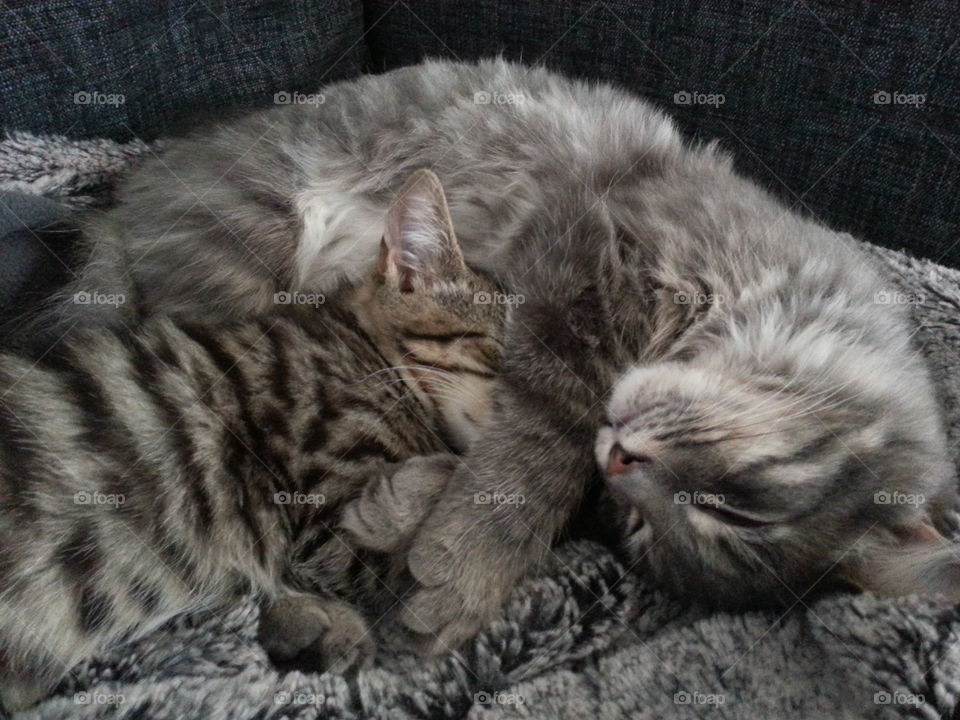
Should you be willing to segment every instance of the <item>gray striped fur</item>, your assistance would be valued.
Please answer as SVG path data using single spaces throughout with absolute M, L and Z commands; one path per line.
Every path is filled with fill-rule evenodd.
M 495 286 L 465 268 L 435 175 L 415 173 L 389 212 L 381 262 L 366 282 L 335 294 L 319 307 L 283 303 L 257 318 L 206 323 L 158 318 L 136 328 L 79 329 L 40 357 L 0 355 L 0 693 L 8 708 L 24 705 L 76 663 L 110 642 L 142 634 L 176 614 L 221 604 L 245 589 L 259 593 L 267 604 L 262 640 L 280 660 L 303 653 L 336 670 L 369 658 L 373 646 L 362 614 L 399 593 L 406 568 L 402 549 L 450 475 L 447 457 L 396 466 L 411 457 L 445 451 L 449 443 L 467 444 L 486 419 L 490 380 L 497 368 L 503 308 L 473 300 Z M 339 527 L 349 504 L 353 529 Z

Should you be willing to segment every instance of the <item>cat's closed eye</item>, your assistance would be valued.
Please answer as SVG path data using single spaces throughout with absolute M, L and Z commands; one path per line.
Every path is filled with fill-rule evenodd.
M 772 524 L 771 522 L 757 519 L 731 509 L 722 502 L 708 503 L 696 505 L 697 510 L 718 520 L 726 524 L 742 528 L 760 528 L 768 526 Z

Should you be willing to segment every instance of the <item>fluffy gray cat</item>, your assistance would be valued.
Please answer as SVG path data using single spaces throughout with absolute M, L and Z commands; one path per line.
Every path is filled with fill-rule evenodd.
M 163 155 L 132 172 L 121 187 L 118 207 L 91 222 L 92 262 L 80 289 L 128 293 L 128 318 L 159 313 L 198 315 L 263 311 L 278 290 L 323 291 L 367 273 L 375 260 L 382 215 L 403 178 L 416 167 L 434 168 L 447 189 L 453 218 L 469 265 L 492 275 L 511 294 L 490 299 L 516 304 L 506 332 L 506 357 L 494 390 L 494 414 L 414 542 L 408 563 L 419 584 L 403 619 L 442 648 L 463 640 L 493 616 L 514 582 L 542 557 L 584 501 L 587 485 L 599 476 L 592 447 L 616 497 L 627 544 L 653 575 L 714 605 L 737 606 L 776 602 L 837 581 L 885 593 L 957 593 L 957 557 L 941 536 L 948 523 L 954 476 L 928 372 L 910 345 L 910 324 L 902 306 L 881 302 L 893 288 L 870 266 L 852 238 L 795 213 L 736 172 L 715 146 L 686 144 L 667 115 L 615 87 L 570 81 L 545 70 L 491 60 L 475 64 L 435 62 L 330 86 L 310 104 L 278 106 L 172 141 Z

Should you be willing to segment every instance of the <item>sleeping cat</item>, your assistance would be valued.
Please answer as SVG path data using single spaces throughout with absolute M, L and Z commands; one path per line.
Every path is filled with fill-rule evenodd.
M 488 415 L 490 382 L 498 363 L 504 306 L 474 301 L 495 287 L 465 267 L 436 176 L 422 170 L 412 176 L 389 211 L 379 262 L 366 282 L 342 291 L 322 306 L 282 304 L 260 318 L 224 324 L 157 319 L 136 329 L 89 329 L 72 335 L 39 359 L 0 354 L 0 691 L 8 709 L 30 702 L 74 664 L 107 643 L 142 633 L 178 613 L 218 605 L 240 589 L 252 589 L 272 601 L 260 630 L 272 655 L 284 660 L 303 652 L 337 670 L 368 657 L 372 640 L 358 605 L 380 611 L 396 600 L 405 571 L 403 546 L 449 476 L 452 454 L 434 455 L 387 467 L 410 458 L 468 446 Z
M 954 475 L 929 376 L 911 346 L 906 309 L 879 301 L 890 288 L 850 239 L 792 211 L 736 172 L 715 146 L 684 143 L 670 118 L 647 103 L 611 86 L 571 81 L 542 69 L 489 60 L 475 64 L 434 62 L 325 87 L 323 104 L 269 108 L 170 142 L 164 156 L 133 171 L 120 188 L 118 207 L 91 221 L 92 261 L 80 285 L 137 298 L 120 312 L 194 316 L 266 309 L 278 288 L 321 292 L 367 272 L 375 261 L 380 215 L 410 169 L 430 166 L 443 178 L 466 261 L 496 278 L 516 305 L 506 327 L 503 371 L 493 386 L 493 415 L 414 541 L 408 563 L 419 584 L 403 620 L 444 648 L 469 636 L 494 614 L 512 584 L 540 559 L 584 501 L 586 487 L 599 475 L 590 449 L 596 444 L 631 540 L 655 576 L 710 603 L 728 606 L 762 604 L 805 592 L 821 577 L 886 592 L 956 592 L 956 561 L 935 529 L 947 527 Z M 111 308 L 83 306 L 66 321 L 115 322 Z M 926 502 L 891 505 L 874 502 L 879 492 L 902 492 Z M 724 496 L 725 503 L 671 503 L 671 497 Z M 526 498 L 525 503 L 476 503 L 476 494 Z

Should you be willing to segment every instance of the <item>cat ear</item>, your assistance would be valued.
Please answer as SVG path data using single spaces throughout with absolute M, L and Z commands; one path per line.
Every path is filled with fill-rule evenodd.
M 387 282 L 395 282 L 402 292 L 410 292 L 419 287 L 429 287 L 438 281 L 455 277 L 465 269 L 463 257 L 455 235 L 444 191 L 438 178 L 431 170 L 422 169 L 413 173 L 404 184 L 388 211 L 385 230 L 381 245 L 377 271 Z
M 883 539 L 874 538 L 853 552 L 839 572 L 842 578 L 861 589 L 885 596 L 917 595 L 943 598 L 955 603 L 960 601 L 960 546 L 947 540 L 924 518 L 917 518 L 914 522 L 900 527 Z

